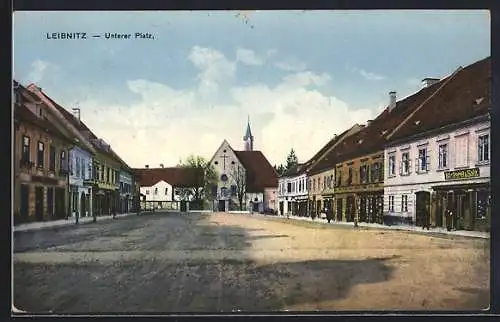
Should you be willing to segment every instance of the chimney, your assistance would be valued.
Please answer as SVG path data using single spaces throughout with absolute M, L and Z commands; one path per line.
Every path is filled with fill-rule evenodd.
M 145 165 L 145 169 L 146 167 L 148 170 L 149 166 L 150 165 Z
M 160 167 L 163 168 L 164 168 L 164 164 L 160 164 Z
M 372 120 L 368 120 L 367 122 L 367 126 L 372 125 L 370 124 L 374 121 Z
M 80 108 L 73 108 L 72 111 L 73 111 L 73 115 L 77 121 L 80 121 L 80 115 L 81 113 Z
M 391 91 L 390 93 L 389 91 L 389 96 L 390 100 L 389 105 L 389 111 L 392 111 L 393 109 L 396 105 L 396 93 L 395 91 Z
M 430 86 L 440 81 L 439 79 L 435 78 L 424 78 L 422 81 L 422 87 L 425 88 Z

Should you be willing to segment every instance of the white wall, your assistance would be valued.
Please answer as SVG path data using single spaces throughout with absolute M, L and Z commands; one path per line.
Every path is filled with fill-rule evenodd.
M 386 147 L 384 154 L 385 165 L 384 174 L 384 215 L 389 213 L 389 196 L 394 196 L 394 211 L 389 214 L 403 216 L 411 216 L 415 219 L 415 191 L 432 191 L 432 186 L 447 185 L 454 183 L 464 184 L 490 181 L 490 162 L 482 163 L 478 161 L 478 142 L 479 136 L 490 133 L 490 122 L 481 122 L 420 139 Z M 480 169 L 480 177 L 464 180 L 445 181 L 444 172 L 476 167 Z M 417 173 L 415 166 L 419 148 L 427 147 L 429 158 L 429 164 L 428 171 Z M 448 164 L 446 169 L 438 169 L 439 155 L 439 147 L 443 144 L 448 144 Z M 403 151 L 409 151 L 411 163 L 410 175 L 400 175 L 401 160 Z M 395 175 L 391 176 L 389 172 L 389 155 L 396 155 L 396 167 Z M 402 195 L 408 195 L 408 212 L 401 212 Z M 456 146 L 460 139 L 467 138 L 467 144 L 463 148 Z M 457 163 L 461 160 L 465 161 L 462 167 Z M 491 160 L 491 135 L 489 153 Z
M 307 175 L 304 173 L 299 175 L 295 176 L 279 178 L 278 189 L 278 201 L 277 210 L 279 210 L 279 201 L 284 203 L 283 213 L 291 213 L 292 210 L 288 208 L 288 201 L 299 199 L 305 199 L 308 197 L 307 182 Z M 291 192 L 287 192 L 289 182 L 291 185 Z M 301 184 L 298 183 L 301 182 Z
M 146 187 L 142 186 L 140 188 L 141 195 L 142 194 L 146 196 L 146 201 L 172 201 L 172 186 L 166 182 L 164 181 L 160 181 L 154 185 L 150 187 Z M 165 189 L 167 189 L 167 194 L 165 194 Z M 157 189 L 157 193 L 155 194 L 156 189 Z

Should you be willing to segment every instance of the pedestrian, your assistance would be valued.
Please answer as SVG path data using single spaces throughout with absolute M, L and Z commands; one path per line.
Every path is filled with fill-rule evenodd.
M 447 231 L 451 231 L 452 227 L 453 214 L 451 210 L 446 210 L 446 214 L 445 212 L 446 217 L 446 221 Z
M 427 211 L 424 211 L 423 222 L 422 230 L 423 228 L 423 230 L 427 228 L 427 230 L 429 230 L 430 224 L 430 220 L 429 215 Z

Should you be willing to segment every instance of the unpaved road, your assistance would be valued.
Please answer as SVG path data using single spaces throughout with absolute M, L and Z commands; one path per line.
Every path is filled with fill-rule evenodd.
M 366 230 L 347 227 L 319 226 L 247 215 L 225 214 L 179 214 L 171 213 L 128 217 L 91 224 L 30 232 L 16 233 L 14 239 L 14 303 L 17 308 L 28 312 L 84 313 L 93 312 L 112 313 L 135 312 L 205 312 L 309 310 L 483 309 L 489 306 L 489 240 L 433 237 L 394 231 Z

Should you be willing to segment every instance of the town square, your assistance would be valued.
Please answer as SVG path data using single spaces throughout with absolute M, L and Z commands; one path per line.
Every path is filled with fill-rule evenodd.
M 14 75 L 12 85 L 13 145 L 13 199 L 12 310 L 17 314 L 78 314 L 390 311 L 485 310 L 490 306 L 491 148 L 491 72 L 489 15 L 482 11 L 393 11 L 378 12 L 305 11 L 185 12 L 16 12 L 14 22 Z M 232 37 L 222 37 L 226 28 L 232 30 Z M 362 49 L 371 45 L 374 55 Z M 302 35 L 302 45 L 293 34 Z

